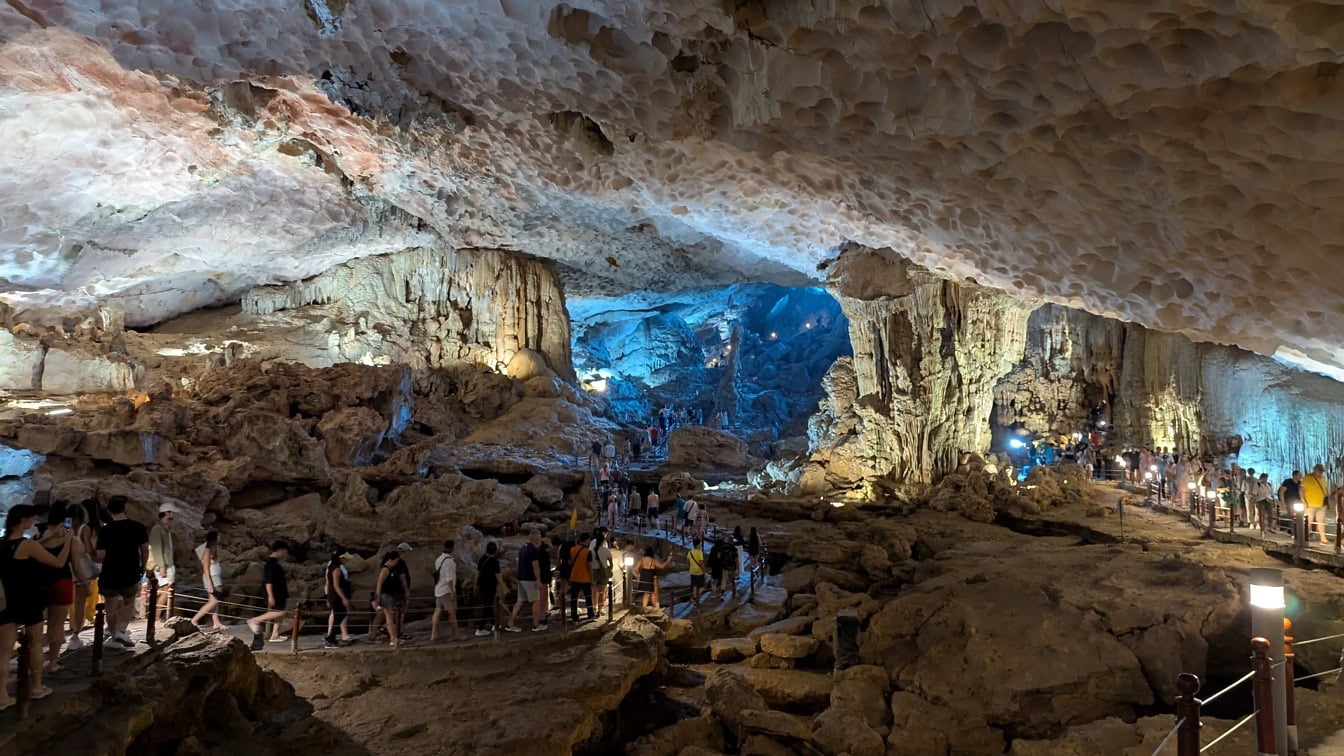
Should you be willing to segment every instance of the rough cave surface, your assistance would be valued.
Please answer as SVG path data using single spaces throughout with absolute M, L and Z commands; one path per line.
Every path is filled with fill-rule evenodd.
M 1069 437 L 1101 413 L 1112 445 L 1165 446 L 1282 474 L 1318 463 L 1344 481 L 1344 278 L 1331 273 L 1341 247 L 1340 10 L 1327 4 L 899 3 L 858 0 L 597 0 L 580 3 L 242 0 L 227 6 L 13 1 L 0 6 L 0 360 L 0 512 L 19 502 L 129 497 L 136 520 L 176 507 L 177 562 L 196 580 L 192 545 L 217 528 L 229 583 L 255 592 L 271 539 L 290 539 L 293 594 L 320 601 L 324 560 L 340 546 L 359 596 L 373 588 L 379 552 L 409 540 L 412 575 L 423 582 L 443 538 L 457 540 L 462 600 L 475 598 L 475 562 L 497 540 L 512 592 L 521 529 L 592 528 L 599 498 L 585 460 L 594 441 L 611 439 L 623 454 L 663 405 L 690 409 L 692 421 L 632 472 L 637 491 L 697 498 L 720 527 L 758 528 L 768 544 L 770 580 L 749 604 L 725 602 L 697 618 L 634 618 L 570 645 L 548 639 L 527 653 L 472 656 L 415 649 L 407 660 L 270 661 L 264 671 L 244 648 L 183 631 L 142 697 L 118 677 L 46 712 L 45 727 L 75 749 L 96 735 L 116 748 L 198 753 L 441 753 L 447 741 L 467 752 L 886 755 L 1151 753 L 1166 731 L 1178 671 L 1206 673 L 1209 691 L 1243 669 L 1246 572 L 1271 558 L 1139 517 L 1137 541 L 1121 544 L 1109 519 L 1115 491 L 1091 487 L 1073 465 L 1033 469 L 1020 487 L 984 463 L 1010 430 Z M 1288 569 L 1287 582 L 1302 635 L 1340 633 L 1334 573 Z M 859 666 L 832 675 L 834 629 L 842 611 L 860 622 Z M 536 703 L 518 667 L 537 673 L 549 694 L 524 726 L 480 710 Z M 1344 734 L 1344 707 L 1304 689 L 1306 719 Z M 120 705 L 133 728 L 71 729 Z M 1324 645 L 1298 657 L 1305 674 L 1337 663 Z M 674 552 L 667 589 L 690 585 L 685 556 Z M 383 739 L 398 706 L 417 709 Z

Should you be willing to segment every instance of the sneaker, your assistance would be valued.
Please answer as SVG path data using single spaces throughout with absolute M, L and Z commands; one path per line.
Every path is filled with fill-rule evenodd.
M 128 638 L 120 636 L 114 636 L 111 641 L 126 649 L 134 649 L 135 645 L 134 641 Z
M 30 700 L 39 700 L 49 696 L 54 692 L 50 687 L 42 686 L 33 690 L 30 695 Z
M 282 636 L 278 637 L 270 638 L 268 642 L 275 643 L 279 643 L 288 641 L 290 639 L 286 636 Z
M 536 627 L 532 628 L 532 632 L 543 632 L 547 630 L 547 625 L 543 624 L 535 626 Z
M 513 633 L 518 633 L 522 631 L 521 629 L 513 626 L 508 626 L 504 628 L 506 632 Z
M 325 640 L 323 648 L 326 649 L 335 649 L 340 647 L 340 644 L 334 641 L 330 640 Z
M 249 629 L 254 636 L 257 636 L 261 634 L 261 630 L 255 623 L 250 620 L 246 622 Z
M 483 629 L 478 629 L 475 633 L 475 637 L 483 637 L 492 635 L 491 631 Z
M 66 644 L 66 650 L 73 651 L 81 649 L 86 645 L 77 634 L 72 634 L 69 638 Z

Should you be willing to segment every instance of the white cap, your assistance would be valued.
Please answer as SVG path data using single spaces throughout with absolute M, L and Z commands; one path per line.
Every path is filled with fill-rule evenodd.
M 397 551 L 413 551 L 412 546 L 405 542 L 401 542 L 397 547 Z

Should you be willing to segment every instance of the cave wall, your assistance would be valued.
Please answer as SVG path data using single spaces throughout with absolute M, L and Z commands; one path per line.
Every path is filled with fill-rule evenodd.
M 401 363 L 416 367 L 435 367 L 464 360 L 502 371 L 520 350 L 529 349 L 542 355 L 551 369 L 564 378 L 573 380 L 569 321 L 562 288 L 547 262 L 499 250 L 450 250 L 438 248 L 413 248 L 395 254 L 360 258 L 335 267 L 315 277 L 295 283 L 255 288 L 242 297 L 243 316 L 292 323 L 306 319 L 316 322 L 297 326 L 289 337 L 300 361 L 315 367 L 345 362 Z
M 1162 447 L 1214 455 L 1234 455 L 1238 465 L 1282 475 L 1323 462 L 1335 481 L 1344 481 L 1344 384 L 1233 347 L 1193 342 L 1182 335 L 1157 332 L 1062 306 L 1046 305 L 1031 314 L 1024 358 L 995 388 L 996 420 L 1002 427 L 1020 423 L 1033 432 L 1067 435 L 1086 426 L 1090 408 L 1109 401 L 1110 443 Z

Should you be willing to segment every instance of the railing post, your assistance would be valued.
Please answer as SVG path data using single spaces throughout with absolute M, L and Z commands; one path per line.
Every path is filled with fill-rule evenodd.
M 175 579 L 174 582 L 169 585 L 169 590 L 168 599 L 166 605 L 166 611 L 165 618 L 169 618 L 174 617 L 176 605 L 176 591 L 177 583 Z
M 151 571 L 147 573 L 148 587 L 146 614 L 146 627 L 145 642 L 151 646 L 155 645 L 155 633 L 157 618 L 157 601 L 159 586 L 155 575 Z
M 1285 641 L 1284 681 L 1286 699 L 1286 713 L 1285 722 L 1287 733 L 1287 756 L 1296 756 L 1298 749 L 1298 735 L 1295 714 L 1295 699 L 1294 694 L 1295 680 L 1293 667 L 1295 656 L 1291 646 L 1293 638 L 1288 633 L 1291 629 L 1291 620 L 1285 617 L 1284 621 Z
M 296 654 L 299 652 L 299 637 L 302 621 L 302 601 L 296 601 L 294 612 L 293 625 L 290 636 L 291 653 Z
M 18 719 L 23 719 L 28 716 L 31 697 L 31 654 L 33 653 L 31 637 L 26 627 L 21 626 L 18 630 L 19 647 L 17 659 L 18 663 L 16 701 L 16 715 Z
M 1272 664 L 1268 656 L 1270 646 L 1269 641 L 1259 636 L 1251 640 L 1253 677 L 1252 682 L 1255 711 L 1255 726 L 1257 749 L 1257 756 L 1278 756 L 1274 719 Z
M 1181 673 L 1178 677 L 1176 685 L 1180 694 L 1176 700 L 1176 717 L 1179 723 L 1177 738 L 1178 756 L 1198 756 L 1200 749 L 1200 718 L 1201 700 L 1196 697 L 1201 685 L 1199 678 L 1192 673 Z
M 611 622 L 614 609 L 613 582 L 609 579 L 607 583 L 608 612 L 607 613 L 607 623 Z
M 97 602 L 94 621 L 93 646 L 91 656 L 91 675 L 96 676 L 101 675 L 103 670 L 103 646 L 105 635 L 105 627 L 106 619 L 104 602 Z

